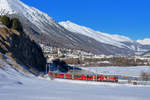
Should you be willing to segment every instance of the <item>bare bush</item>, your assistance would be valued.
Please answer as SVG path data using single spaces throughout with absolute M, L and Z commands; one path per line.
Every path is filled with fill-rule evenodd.
M 144 72 L 141 72 L 141 77 L 143 81 L 147 81 L 150 80 L 150 73 L 146 72 L 142 71 Z
M 56 79 L 55 78 L 54 75 L 49 74 L 49 78 L 52 80 Z

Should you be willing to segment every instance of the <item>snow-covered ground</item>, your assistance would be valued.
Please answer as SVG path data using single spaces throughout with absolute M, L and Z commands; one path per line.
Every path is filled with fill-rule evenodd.
M 150 74 L 150 66 L 140 66 L 134 67 L 136 66 L 131 67 L 133 66 L 129 67 L 118 67 L 114 66 L 116 67 L 93 67 L 83 68 L 89 70 L 90 70 L 94 72 L 96 72 L 100 74 L 113 75 L 121 75 L 136 76 L 140 76 L 141 74 L 141 72 L 149 72 Z
M 48 77 L 47 79 L 41 78 L 36 77 L 30 74 L 26 74 L 16 69 L 6 62 L 14 62 L 9 59 L 10 58 L 4 57 L 4 60 L 0 59 L 0 100 L 51 100 L 92 100 L 90 99 L 97 100 L 149 100 L 150 96 L 149 94 L 150 90 L 150 86 L 137 86 L 113 83 L 93 82 L 70 80 L 57 79 L 51 80 Z M 123 68 L 122 73 L 125 71 L 128 73 L 133 72 L 132 67 L 130 67 L 125 70 L 127 68 Z M 111 70 L 115 71 L 115 70 L 119 72 L 119 68 L 116 68 L 110 67 L 107 69 Z M 137 73 L 140 68 L 139 67 L 135 68 Z M 147 71 L 148 71 L 147 67 L 141 67 Z M 96 68 L 97 69 L 101 69 L 102 71 L 102 68 Z M 95 68 L 90 69 L 95 70 Z
M 124 85 L 120 85 L 116 83 L 102 83 L 98 82 L 96 83 L 94 82 L 78 81 L 65 80 L 57 79 L 53 80 L 38 78 L 34 76 L 29 74 L 25 74 L 15 69 L 14 69 L 9 65 L 5 63 L 5 70 L 0 68 L 0 98 L 3 100 L 92 100 L 90 99 L 97 100 L 149 100 L 150 96 L 149 94 L 150 92 L 150 87 L 146 86 L 142 86 Z

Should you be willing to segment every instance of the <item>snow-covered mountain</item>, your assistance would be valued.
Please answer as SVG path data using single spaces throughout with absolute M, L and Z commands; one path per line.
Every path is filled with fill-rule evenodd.
M 113 45 L 121 48 L 127 47 L 131 48 L 129 46 L 124 44 L 123 42 L 128 42 L 133 43 L 133 41 L 127 37 L 118 35 L 111 35 L 106 33 L 98 32 L 100 31 L 95 31 L 89 28 L 82 26 L 80 26 L 76 24 L 69 21 L 65 21 L 67 22 L 60 22 L 59 24 L 66 28 L 67 29 L 72 32 L 77 33 L 84 35 L 85 35 L 94 39 L 100 42 L 107 44 Z
M 7 15 L 11 17 L 17 17 L 22 21 L 24 28 L 25 32 L 29 34 L 33 40 L 34 39 L 37 42 L 43 43 L 47 45 L 59 47 L 64 48 L 81 49 L 89 51 L 91 51 L 91 50 L 88 45 L 88 41 L 85 39 L 89 37 L 87 37 L 82 35 L 78 35 L 71 32 L 67 30 L 60 25 L 54 20 L 51 17 L 35 8 L 27 6 L 22 2 L 19 0 L 0 0 L 0 14 L 3 15 Z M 94 41 L 94 40 L 89 38 L 88 40 Z M 99 50 L 93 50 L 92 51 L 96 52 Z
M 19 0 L 0 0 L 0 10 L 2 14 L 18 14 L 20 16 L 24 16 L 26 18 L 32 23 L 37 26 L 40 30 L 45 32 L 47 30 L 43 25 L 43 23 L 47 23 L 54 26 L 58 28 L 60 28 L 60 26 L 50 17 L 45 13 L 44 13 L 33 7 L 30 7 L 26 5 L 22 2 Z
M 146 38 L 143 40 L 137 40 L 137 42 L 143 45 L 150 45 L 150 38 Z
M 69 21 L 65 21 L 67 22 L 59 22 L 60 26 L 61 25 L 68 30 L 77 34 L 81 34 L 92 38 L 102 43 L 111 45 L 116 47 L 123 48 L 127 48 L 134 51 L 135 53 L 140 52 L 140 54 L 142 53 L 150 50 L 150 42 L 149 44 L 150 39 L 138 40 L 135 42 L 128 37 L 115 34 L 115 35 L 110 34 L 97 31 L 94 30 L 90 28 L 83 26 L 81 26 Z
M 132 40 L 127 37 L 118 35 L 112 35 L 92 30 L 92 29 L 82 26 L 80 26 L 68 21 L 66 22 L 62 22 L 58 23 L 48 15 L 33 7 L 31 7 L 25 4 L 20 0 L 0 0 L 0 15 L 6 15 L 12 17 L 18 17 L 22 22 L 24 29 L 24 30 L 31 38 L 32 39 L 38 43 L 44 44 L 48 46 L 58 47 L 61 48 L 65 48 L 78 49 L 97 54 L 116 55 L 134 55 L 134 53 L 137 49 L 137 47 L 139 51 L 141 48 L 145 50 L 149 49 L 150 51 L 150 47 L 144 46 L 138 43 L 133 42 Z

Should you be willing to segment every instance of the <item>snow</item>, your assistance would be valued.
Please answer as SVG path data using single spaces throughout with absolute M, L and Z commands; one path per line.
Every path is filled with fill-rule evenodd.
M 149 100 L 150 96 L 149 94 L 150 90 L 150 86 L 139 86 L 127 85 L 123 85 L 115 83 L 109 83 L 84 81 L 80 81 L 74 80 L 75 81 L 69 80 L 60 79 L 50 80 L 49 78 L 45 79 L 45 78 L 36 77 L 30 74 L 26 74 L 20 71 L 15 69 L 8 64 L 0 60 L 0 65 L 4 65 L 5 69 L 0 69 L 0 98 L 3 98 L 3 100 L 92 100 L 90 99 L 97 100 Z
M 149 100 L 150 96 L 149 94 L 150 90 L 150 86 L 140 86 L 126 85 L 122 85 L 114 83 L 105 83 L 80 81 L 64 80 L 58 79 L 54 80 L 39 78 L 32 75 L 28 73 L 24 73 L 17 69 L 13 66 L 7 63 L 6 61 L 10 62 L 14 62 L 7 58 L 7 56 L 4 62 L 4 60 L 0 59 L 0 98 L 4 100 L 92 100 L 90 99 L 97 100 L 101 100 L 99 99 L 106 100 Z M 50 17 L 46 14 L 32 7 L 30 7 L 24 4 L 19 0 L 0 0 L 0 11 L 4 11 L 5 13 L 12 14 L 19 14 L 26 17 L 29 20 L 40 29 L 44 31 L 46 30 L 43 25 L 43 21 L 44 22 L 48 24 L 53 25 L 59 28 L 59 25 Z M 126 46 L 120 42 L 126 42 L 130 41 L 131 42 L 129 38 L 124 37 L 120 37 L 116 35 L 109 36 L 103 33 L 99 32 L 95 32 L 94 30 L 88 29 L 85 27 L 81 30 L 83 31 L 82 35 L 83 34 L 89 33 L 89 36 L 93 36 L 98 40 L 105 43 L 114 44 L 120 47 L 124 46 Z M 76 28 L 74 27 L 77 31 L 78 33 L 78 27 Z M 128 69 L 124 71 L 128 72 Z M 114 71 L 115 72 L 116 68 Z
M 121 67 L 113 66 L 115 67 L 111 66 L 113 67 L 93 67 L 83 68 L 89 70 L 90 70 L 97 73 L 109 75 L 120 75 L 135 76 L 140 76 L 141 74 L 141 72 L 150 72 L 150 66 L 138 66 L 134 67 L 136 66 L 125 67 Z
M 146 38 L 143 40 L 137 40 L 137 42 L 143 45 L 150 45 L 150 38 Z
M 21 16 L 25 16 L 29 21 L 35 25 L 43 32 L 48 33 L 45 31 L 49 30 L 43 25 L 43 23 L 45 24 L 54 26 L 58 28 L 61 28 L 54 20 L 45 13 L 44 13 L 33 7 L 30 7 L 26 5 L 22 2 L 19 0 L 0 0 L 0 13 L 7 14 L 16 14 Z
M 9 14 L 14 14 L 15 12 L 10 7 L 9 5 L 8 2 L 7 2 L 8 0 L 0 0 L 0 12 L 1 14 L 4 13 L 7 14 L 9 12 Z M 13 1 L 16 1 L 16 0 L 13 0 Z M 12 0 L 11 0 L 12 1 Z
M 46 34 L 50 34 L 48 33 L 54 31 L 52 30 L 51 30 L 47 27 L 51 27 L 57 30 L 59 30 L 60 33 L 62 33 L 64 32 L 64 28 L 62 28 L 62 26 L 66 28 L 67 30 L 90 37 L 100 42 L 111 45 L 116 46 L 120 48 L 128 48 L 132 50 L 135 50 L 134 46 L 129 46 L 124 43 L 126 42 L 133 43 L 133 41 L 129 38 L 124 36 L 116 35 L 112 35 L 105 33 L 93 30 L 89 28 L 82 26 L 80 26 L 69 21 L 65 22 L 60 22 L 59 24 L 48 15 L 49 14 L 44 13 L 37 9 L 33 7 L 28 6 L 25 4 L 20 0 L 0 0 L 0 15 L 3 14 L 15 14 L 20 16 L 24 16 L 26 18 L 33 24 L 42 32 Z M 68 37 L 68 35 L 64 33 L 67 38 L 73 41 L 73 37 Z
M 0 28 L 6 28 L 6 26 L 0 24 Z
M 104 33 L 97 31 L 91 29 L 83 26 L 80 26 L 76 24 L 69 21 L 65 21 L 67 22 L 60 22 L 59 24 L 63 26 L 65 28 L 72 32 L 78 33 L 84 35 L 85 35 L 94 39 L 100 42 L 108 44 L 117 46 L 118 47 L 122 48 L 126 47 L 130 48 L 132 47 L 129 47 L 122 43 L 123 42 L 129 42 L 133 43 L 133 41 L 127 37 L 118 35 L 112 35 L 105 33 Z

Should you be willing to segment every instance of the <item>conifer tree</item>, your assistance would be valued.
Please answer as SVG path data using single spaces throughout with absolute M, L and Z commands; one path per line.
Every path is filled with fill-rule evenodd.
M 14 18 L 12 20 L 11 18 L 12 27 L 11 28 L 18 31 L 23 31 L 22 26 L 19 20 L 20 19 Z
M 4 15 L 5 16 L 1 16 L 0 19 L 2 23 L 3 24 L 9 28 L 11 27 L 11 23 L 10 18 Z

